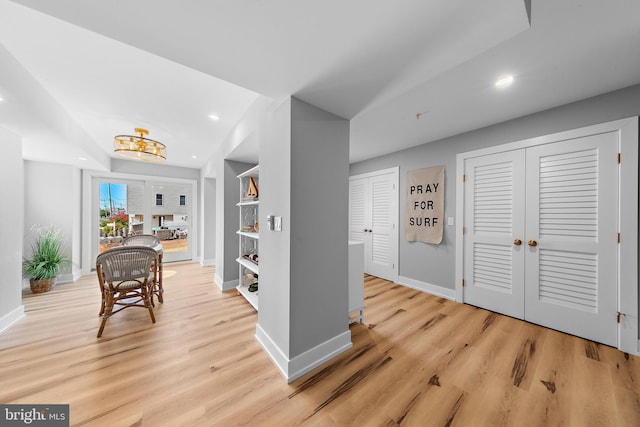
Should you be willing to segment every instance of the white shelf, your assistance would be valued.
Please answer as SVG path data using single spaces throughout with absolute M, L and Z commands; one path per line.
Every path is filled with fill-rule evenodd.
M 242 257 L 240 257 L 236 259 L 238 263 L 248 269 L 257 274 L 259 274 L 259 265 L 249 260 Z
M 259 239 L 259 234 L 256 232 L 247 232 L 239 230 L 237 232 L 236 230 L 236 234 L 250 238 L 255 239 Z
M 242 255 L 249 253 L 258 254 L 259 231 L 243 231 L 242 228 L 252 229 L 251 223 L 258 224 L 258 219 L 259 201 L 255 192 L 256 200 L 246 196 L 250 185 L 256 185 L 256 191 L 259 184 L 259 166 L 256 166 L 239 175 L 239 201 L 237 204 L 239 212 L 239 228 L 236 232 L 239 236 L 239 256 L 236 260 L 239 266 L 239 275 L 241 284 L 235 289 L 258 311 L 258 291 L 254 292 L 249 292 L 249 285 L 245 285 L 242 281 L 243 277 L 252 273 L 256 279 L 259 273 L 259 268 L 257 264 L 246 258 Z
M 238 178 L 242 178 L 251 176 L 258 175 L 259 171 L 259 165 L 256 165 L 256 166 L 242 173 L 237 176 Z
M 248 286 L 243 285 L 239 285 L 236 289 L 256 310 L 257 312 L 258 308 L 258 292 L 260 291 L 252 292 L 248 291 Z

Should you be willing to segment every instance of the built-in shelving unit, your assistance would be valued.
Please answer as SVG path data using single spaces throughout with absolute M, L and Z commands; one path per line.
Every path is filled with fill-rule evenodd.
M 239 266 L 239 284 L 236 290 L 258 311 L 258 290 L 252 291 L 252 284 L 258 285 L 259 263 L 258 251 L 259 235 L 259 224 L 258 220 L 259 204 L 259 166 L 256 166 L 237 176 L 240 181 L 240 201 L 237 205 L 239 208 L 239 229 L 237 233 L 239 237 L 239 256 L 236 260 Z

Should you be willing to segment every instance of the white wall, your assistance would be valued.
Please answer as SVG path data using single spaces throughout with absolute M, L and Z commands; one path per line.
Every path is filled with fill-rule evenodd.
M 348 185 L 349 121 L 292 97 L 266 117 L 260 136 L 260 294 L 258 322 L 256 336 L 289 382 L 351 347 L 351 336 L 348 326 Z M 270 230 L 266 227 L 268 214 L 281 217 L 282 231 Z
M 3 243 L 0 247 L 0 333 L 24 315 L 24 309 L 21 303 L 21 271 L 24 219 L 24 187 L 22 149 L 20 137 L 0 127 L 0 144 L 3 148 L 3 153 L 0 157 L 0 197 L 2 201 L 0 205 L 0 222 L 2 229 L 1 235 Z
M 200 251 L 201 257 L 200 261 L 202 265 L 216 265 L 216 179 L 202 177 L 201 180 L 201 191 L 200 195 L 201 205 L 200 219 L 201 227 Z
M 260 243 L 260 294 L 258 324 L 283 354 L 288 355 L 290 351 L 290 295 L 289 291 L 290 257 L 290 180 L 290 169 L 291 155 L 290 148 L 287 144 L 291 137 L 291 99 L 287 100 L 271 113 L 266 115 L 261 127 L 260 140 L 260 208 L 259 217 L 261 238 Z M 282 231 L 268 236 L 266 230 L 267 218 L 270 214 L 283 216 L 284 222 Z
M 64 237 L 63 247 L 65 254 L 72 259 L 71 265 L 64 267 L 58 276 L 57 283 L 71 282 L 80 275 L 81 263 L 81 174 L 80 169 L 67 165 L 29 161 L 24 161 L 24 173 L 25 221 L 24 228 L 25 240 L 24 255 L 28 256 L 31 250 L 30 244 L 36 236 L 30 229 L 34 226 L 54 227 L 60 230 Z
M 150 162 L 144 162 L 121 159 L 111 159 L 111 173 L 116 174 L 131 174 L 149 177 L 154 176 L 162 178 L 172 178 L 198 180 L 201 172 L 197 169 L 167 165 Z

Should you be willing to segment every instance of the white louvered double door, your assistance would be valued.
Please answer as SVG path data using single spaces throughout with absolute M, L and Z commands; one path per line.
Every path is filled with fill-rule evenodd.
M 393 168 L 366 174 L 351 177 L 349 183 L 349 240 L 364 242 L 365 273 L 393 281 L 397 281 L 398 273 L 398 234 L 397 230 L 398 212 L 398 168 Z
M 618 305 L 617 278 L 618 186 L 617 133 L 606 133 L 469 159 L 465 162 L 465 217 L 464 254 L 465 302 L 609 345 L 617 346 L 616 312 Z

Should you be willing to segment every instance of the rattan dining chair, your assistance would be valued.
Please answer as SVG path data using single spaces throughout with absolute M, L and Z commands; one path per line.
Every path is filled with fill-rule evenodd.
M 155 307 L 154 299 L 154 295 L 157 295 L 159 303 L 163 303 L 163 293 L 164 293 L 162 276 L 163 262 L 163 252 L 162 247 L 160 244 L 160 240 L 156 235 L 146 234 L 141 234 L 139 235 L 133 235 L 125 238 L 122 243 L 123 246 L 147 246 L 152 247 L 156 250 L 157 258 L 153 266 L 154 277 L 152 282 L 150 282 L 151 298 L 151 304 Z
M 157 256 L 155 249 L 144 246 L 117 246 L 99 254 L 96 260 L 96 270 L 102 294 L 102 304 L 100 313 L 102 321 L 97 335 L 98 339 L 102 334 L 107 321 L 112 315 L 128 307 L 142 307 L 148 309 L 152 322 L 156 321 L 150 299 L 150 289 L 149 282 L 153 280 L 152 266 Z
M 132 235 L 127 237 L 123 240 L 122 245 L 127 246 L 147 246 L 152 247 L 156 246 L 161 243 L 157 236 L 149 234 L 140 234 L 138 235 Z
M 156 250 L 156 259 L 152 267 L 153 273 L 153 281 L 149 282 L 149 286 L 151 293 L 151 305 L 155 307 L 156 305 L 153 299 L 155 294 L 157 296 L 160 303 L 164 302 L 164 289 L 162 286 L 162 272 L 164 256 L 160 239 L 152 234 L 140 234 L 127 237 L 122 241 L 122 246 L 149 246 Z

